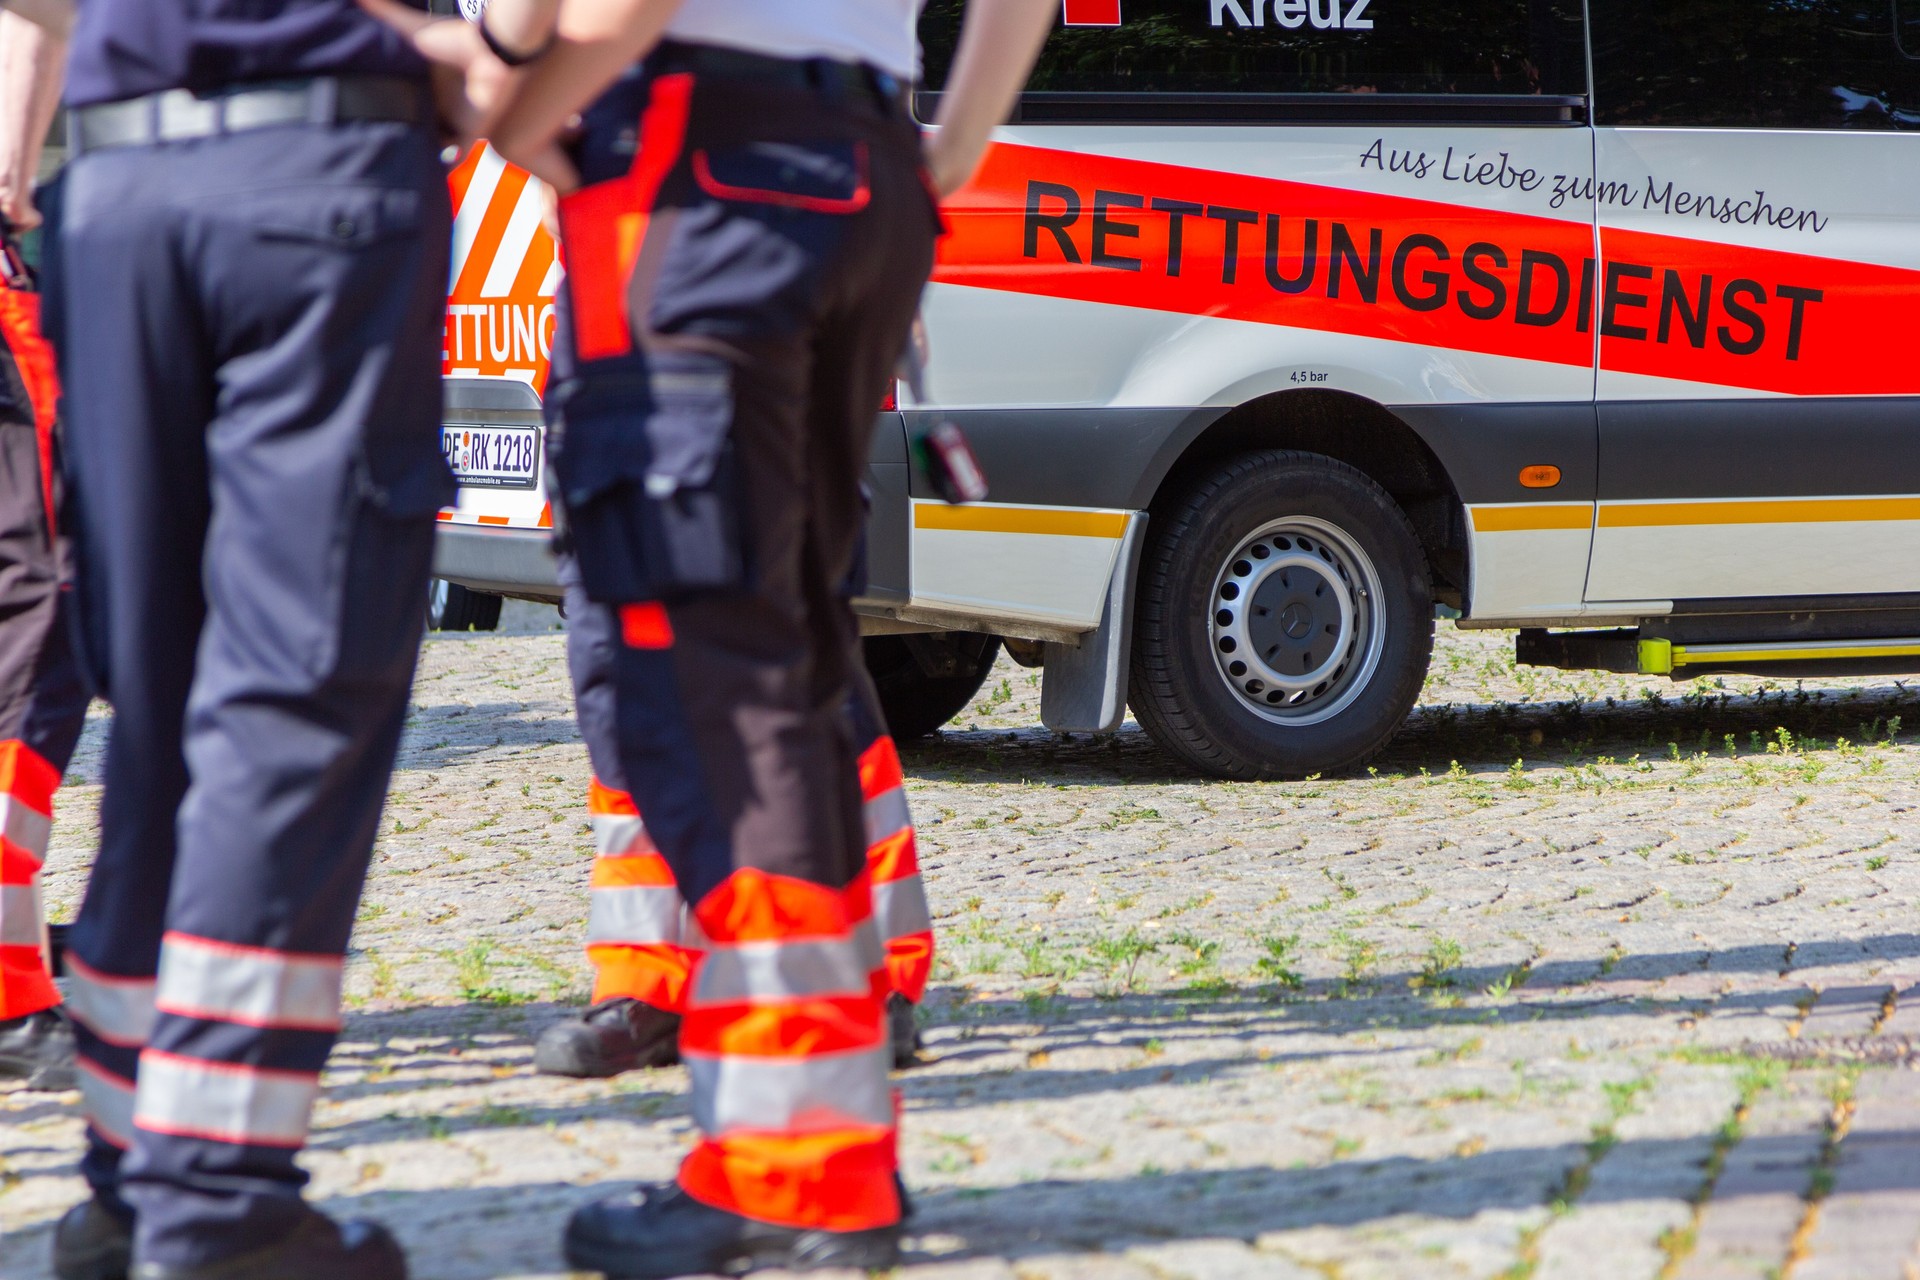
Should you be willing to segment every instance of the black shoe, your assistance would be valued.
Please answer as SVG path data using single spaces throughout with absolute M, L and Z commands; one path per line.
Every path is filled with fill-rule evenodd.
M 917 1215 L 917 1207 L 910 1194 L 901 1174 L 897 1170 L 894 1174 L 894 1182 L 901 1209 L 901 1221 L 903 1225 L 911 1221 Z
M 907 1069 L 918 1064 L 918 1056 L 923 1044 L 916 1017 L 916 1005 L 901 995 L 896 993 L 889 996 L 887 1004 L 887 1018 L 892 1050 L 892 1060 L 894 1069 Z
M 0 1023 L 0 1079 L 24 1079 L 29 1090 L 62 1091 L 76 1087 L 74 1064 L 75 1047 L 73 1034 L 64 1014 L 57 1009 L 47 1009 L 24 1017 Z
M 405 1255 L 393 1237 L 380 1224 L 362 1219 L 338 1223 L 315 1210 L 308 1210 L 301 1223 L 275 1245 L 203 1266 L 175 1267 L 147 1261 L 135 1265 L 131 1280 L 407 1280 L 408 1270 Z
M 56 1225 L 53 1242 L 53 1267 L 58 1280 L 127 1280 L 131 1264 L 132 1232 L 129 1226 L 93 1198 L 69 1210 Z
M 704 1205 L 671 1184 L 636 1191 L 582 1207 L 571 1216 L 564 1234 L 564 1252 L 569 1266 L 579 1270 L 604 1272 L 608 1280 L 667 1280 L 671 1277 L 717 1274 L 735 1276 L 767 1266 L 799 1271 L 828 1268 L 887 1269 L 899 1265 L 901 1232 L 899 1224 L 854 1233 L 795 1229 L 760 1222 Z
M 636 1068 L 667 1066 L 679 1061 L 678 1038 L 682 1019 L 636 1000 L 618 997 L 598 1002 L 582 1014 L 545 1028 L 536 1041 L 533 1066 L 540 1073 L 579 1078 L 608 1078 Z

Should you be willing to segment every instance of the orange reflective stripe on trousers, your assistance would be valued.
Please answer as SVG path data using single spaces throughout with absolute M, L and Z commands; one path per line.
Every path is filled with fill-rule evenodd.
M 693 1110 L 704 1138 L 681 1166 L 679 1184 L 694 1199 L 752 1218 L 803 1229 L 862 1230 L 898 1222 L 901 1211 L 895 1189 L 895 1118 L 883 1008 L 889 987 L 866 875 L 842 890 L 751 869 L 736 871 L 692 912 L 702 937 L 685 1011 L 681 1050 L 691 1078 Z
M 681 1010 L 692 961 L 684 939 L 685 906 L 669 867 L 652 844 L 629 794 L 604 786 L 596 779 L 590 786 L 588 805 L 595 836 L 596 856 L 590 883 L 590 909 L 587 952 L 596 970 L 595 1002 L 625 996 L 672 1013 Z
M 588 802 L 598 853 L 593 874 L 588 953 L 596 968 L 595 1001 L 624 996 L 670 1011 L 680 1011 L 690 957 L 679 928 L 667 926 L 684 908 L 664 859 L 652 847 L 631 796 L 593 781 Z M 865 750 L 860 762 L 874 919 L 886 948 L 886 967 L 892 990 L 917 1003 L 923 997 L 931 970 L 935 944 L 898 753 L 891 737 L 880 737 Z
M 862 754 L 859 765 L 865 815 L 868 874 L 872 885 L 873 915 L 887 954 L 886 963 L 892 989 L 916 1003 L 923 997 L 930 975 L 934 949 L 932 922 L 917 857 L 916 839 L 905 791 L 905 779 L 896 747 L 890 736 L 883 735 L 874 740 Z
M 59 783 L 59 774 L 49 762 L 17 739 L 0 742 L 0 1021 L 19 1018 L 59 1004 L 60 997 L 48 972 L 39 877 L 50 833 L 53 795 Z

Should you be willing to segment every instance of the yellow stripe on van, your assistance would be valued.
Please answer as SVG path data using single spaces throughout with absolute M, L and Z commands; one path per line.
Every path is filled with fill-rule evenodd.
M 915 528 L 923 529 L 1120 539 L 1126 532 L 1128 517 L 1126 513 L 1032 507 L 957 506 L 940 503 L 925 503 L 915 505 Z
M 1821 498 L 1769 500 L 1656 503 L 1625 503 L 1601 506 L 1598 524 L 1604 528 L 1658 527 L 1779 523 L 1884 522 L 1920 520 L 1920 498 Z
M 1471 509 L 1474 529 L 1479 532 L 1504 532 L 1560 530 L 1588 530 L 1592 525 L 1594 508 L 1589 504 L 1533 504 L 1527 505 L 1478 506 Z

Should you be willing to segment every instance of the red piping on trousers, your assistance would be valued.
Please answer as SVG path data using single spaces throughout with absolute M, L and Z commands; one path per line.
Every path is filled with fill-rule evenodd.
M 678 161 L 685 144 L 694 86 L 693 76 L 684 73 L 662 77 L 654 85 L 648 107 L 642 117 L 638 152 L 633 169 L 623 178 L 589 186 L 560 200 L 560 215 L 568 264 L 567 283 L 574 305 L 575 343 L 580 359 L 593 360 L 621 356 L 632 349 L 633 337 L 627 307 L 627 284 L 645 238 L 649 217 L 662 183 Z
M 622 606 L 619 611 L 623 642 L 630 648 L 645 650 L 668 650 L 674 646 L 674 633 L 668 613 L 664 605 L 658 602 L 646 602 Z
M 53 432 L 59 389 L 53 350 L 40 331 L 40 298 L 35 294 L 12 290 L 0 290 L 0 342 L 10 351 L 23 382 L 33 411 L 39 457 L 45 516 L 50 541 L 56 533 L 53 470 Z
M 693 172 L 697 183 L 703 191 L 717 199 L 766 204 L 808 211 L 835 214 L 854 214 L 862 211 L 870 204 L 871 192 L 869 181 L 870 160 L 866 143 L 857 143 L 856 162 L 859 175 L 858 186 L 850 197 L 839 199 L 814 197 L 774 190 L 736 186 L 722 182 L 712 174 L 707 151 L 695 151 L 692 162 Z

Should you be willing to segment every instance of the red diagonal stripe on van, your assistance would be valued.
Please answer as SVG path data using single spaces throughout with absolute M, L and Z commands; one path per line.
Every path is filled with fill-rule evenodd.
M 1611 370 L 1792 394 L 1900 394 L 1920 389 L 1920 363 L 1897 358 L 1893 348 L 1920 293 L 1920 272 L 1673 236 L 1608 231 L 1612 267 L 1595 267 L 1590 224 L 1241 174 L 1013 145 L 995 146 L 974 183 L 945 206 L 952 233 L 941 242 L 937 282 L 1312 329 L 1575 366 L 1590 363 L 1595 323 L 1608 322 L 1602 361 Z
M 1510 319 L 1471 321 L 1454 304 L 1451 282 L 1446 306 L 1425 313 L 1395 298 L 1382 262 L 1371 300 L 1342 256 L 1339 285 L 1329 289 L 1330 264 L 1349 246 L 1332 244 L 1335 223 L 1349 231 L 1361 256 L 1369 253 L 1371 231 L 1382 235 L 1381 256 L 1390 258 L 1409 234 L 1426 233 L 1445 245 L 1455 261 L 1442 264 L 1432 251 L 1415 246 L 1404 262 L 1412 293 L 1429 293 L 1421 273 L 1442 270 L 1457 278 L 1461 253 L 1474 244 L 1498 245 L 1510 260 L 1505 272 L 1482 262 L 1512 290 L 1520 250 L 1531 249 L 1577 265 L 1591 255 L 1592 227 L 1583 223 L 1485 212 L 1467 207 L 1210 170 L 1003 144 L 993 148 L 974 183 L 944 206 L 952 231 L 942 240 L 936 281 L 1102 303 L 1342 332 L 1575 365 L 1590 364 L 1592 343 L 1571 321 L 1553 326 L 1518 326 Z M 1029 203 L 1059 219 L 1071 208 L 1061 193 L 1073 193 L 1080 214 L 1060 232 L 1075 250 L 1071 256 L 1047 227 L 1030 225 Z M 1310 280 L 1300 293 L 1281 292 L 1268 279 L 1268 214 L 1278 218 L 1273 271 L 1286 280 L 1307 273 Z M 1173 253 L 1175 213 L 1153 209 L 1180 207 L 1179 255 Z M 1307 272 L 1308 225 L 1315 235 L 1313 271 Z
M 1920 367 L 1905 349 L 1920 291 L 1919 271 L 1679 237 L 1604 229 L 1602 246 L 1618 277 L 1614 291 L 1602 290 L 1602 367 L 1609 370 L 1799 395 L 1910 394 L 1920 390 Z M 1647 330 L 1647 338 L 1621 336 L 1622 331 Z M 1622 268 L 1649 267 L 1648 277 Z M 1707 314 L 1700 316 L 1702 295 L 1708 302 Z

